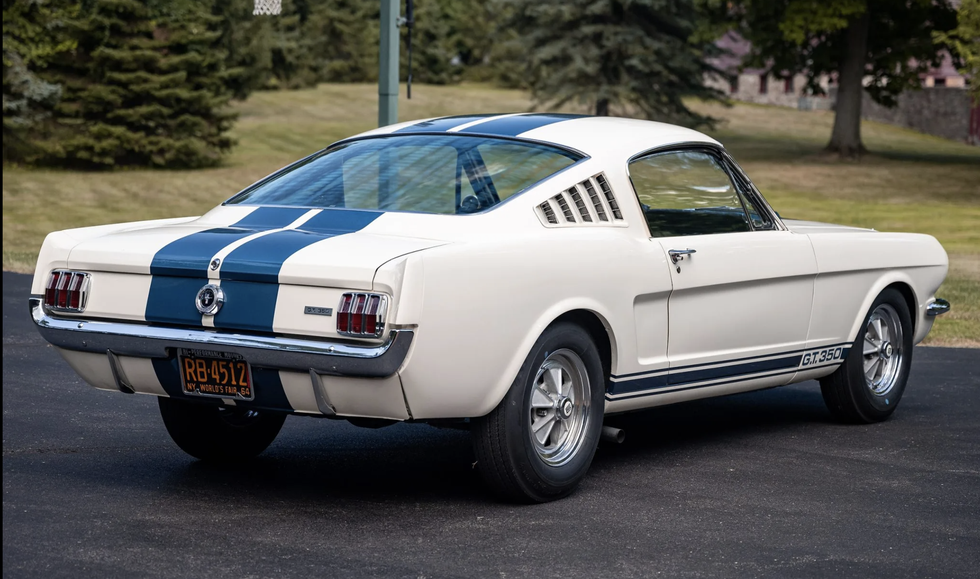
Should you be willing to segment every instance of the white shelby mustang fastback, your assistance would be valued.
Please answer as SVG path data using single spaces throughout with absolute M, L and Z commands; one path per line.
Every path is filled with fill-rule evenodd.
M 607 414 L 818 379 L 828 408 L 841 421 L 880 422 L 895 410 L 906 386 L 913 349 L 950 304 L 933 296 L 947 274 L 947 255 L 934 237 L 780 219 L 721 145 L 703 134 L 675 126 L 636 120 L 552 114 L 511 114 L 440 118 L 385 127 L 337 143 L 257 182 L 203 216 L 74 229 L 49 234 L 40 252 L 30 304 L 36 326 L 85 380 L 100 389 L 157 395 L 165 426 L 178 446 L 199 459 L 224 460 L 255 456 L 274 440 L 287 414 L 339 417 L 370 427 L 406 420 L 460 425 L 471 429 L 479 469 L 496 492 L 517 500 L 544 501 L 567 495 L 586 474 L 600 437 L 618 434 L 602 425 Z

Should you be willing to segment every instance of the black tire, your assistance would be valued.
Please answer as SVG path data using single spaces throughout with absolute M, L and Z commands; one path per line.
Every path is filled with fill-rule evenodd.
M 586 474 L 593 458 L 600 436 L 604 411 L 605 380 L 602 363 L 595 344 L 587 332 L 577 325 L 561 322 L 550 326 L 535 343 L 506 396 L 490 414 L 474 421 L 472 432 L 478 469 L 491 490 L 503 499 L 518 502 L 547 502 L 570 494 Z M 556 396 L 554 410 L 534 409 L 531 404 L 532 395 L 544 381 L 545 363 L 554 364 L 557 356 L 573 364 L 576 357 L 584 365 L 584 372 L 577 371 L 570 375 L 587 376 L 588 396 L 583 391 L 572 410 L 563 406 L 564 398 Z M 531 437 L 532 412 L 553 412 L 558 430 L 555 439 L 575 445 L 566 458 L 559 454 L 546 458 Z M 556 441 L 554 447 L 559 450 L 565 448 Z M 568 418 L 558 420 L 568 410 Z M 536 419 L 542 419 L 545 414 L 535 414 Z M 546 441 L 551 441 L 550 435 L 545 434 Z M 568 433 L 561 436 L 562 428 Z
M 161 396 L 158 400 L 161 415 L 167 430 L 173 440 L 184 452 L 203 461 L 222 462 L 232 462 L 250 459 L 264 451 L 275 439 L 284 423 L 286 414 L 280 412 L 254 411 L 233 407 L 188 402 Z
M 913 328 L 908 306 L 902 294 L 895 289 L 887 288 L 878 296 L 866 314 L 863 323 L 844 363 L 832 374 L 820 380 L 821 390 L 824 400 L 833 417 L 840 422 L 856 424 L 868 424 L 885 420 L 896 410 L 906 387 L 913 350 Z M 868 328 L 873 315 L 878 311 L 888 314 L 895 313 L 902 332 L 900 349 L 896 351 L 902 356 L 896 365 L 894 379 L 889 381 L 887 391 L 882 385 L 881 392 L 875 392 L 865 374 L 865 363 L 881 355 L 875 354 L 866 357 L 864 353 L 866 335 L 875 333 Z

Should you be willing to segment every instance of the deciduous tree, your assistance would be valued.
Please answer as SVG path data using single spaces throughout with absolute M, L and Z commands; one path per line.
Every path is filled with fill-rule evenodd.
M 752 43 L 751 65 L 765 67 L 775 75 L 806 74 L 810 91 L 819 94 L 824 92 L 818 81 L 826 75 L 838 82 L 834 128 L 826 150 L 846 158 L 859 157 L 865 150 L 861 138 L 860 127 L 862 95 L 866 90 L 877 103 L 893 107 L 900 92 L 921 86 L 920 76 L 928 69 L 941 63 L 941 46 L 934 38 L 934 33 L 948 31 L 956 25 L 955 13 L 948 0 L 735 0 L 723 6 L 726 18 L 731 18 L 737 30 Z
M 975 102 L 980 102 L 980 0 L 962 0 L 957 13 L 957 27 L 948 33 L 938 32 L 935 35 L 936 40 L 942 43 L 961 59 L 962 63 L 961 71 L 969 80 L 969 90 Z

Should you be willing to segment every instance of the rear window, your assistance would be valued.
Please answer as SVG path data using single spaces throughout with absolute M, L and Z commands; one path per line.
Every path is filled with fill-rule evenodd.
M 343 208 L 447 214 L 473 213 L 490 208 L 580 160 L 582 156 L 559 148 L 527 142 L 482 137 L 447 135 L 412 135 L 362 139 L 341 144 L 309 158 L 268 181 L 257 184 L 229 200 L 228 204 L 251 204 L 319 208 Z

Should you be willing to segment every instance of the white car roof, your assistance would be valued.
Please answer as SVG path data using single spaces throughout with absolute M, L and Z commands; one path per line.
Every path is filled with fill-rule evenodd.
M 352 138 L 390 134 L 437 133 L 493 136 L 525 139 L 554 144 L 579 151 L 593 158 L 610 156 L 618 158 L 628 157 L 650 149 L 682 143 L 701 143 L 720 144 L 713 139 L 697 131 L 665 123 L 618 117 L 601 117 L 555 113 L 514 113 L 495 115 L 467 115 L 416 120 L 383 127 L 362 133 Z

